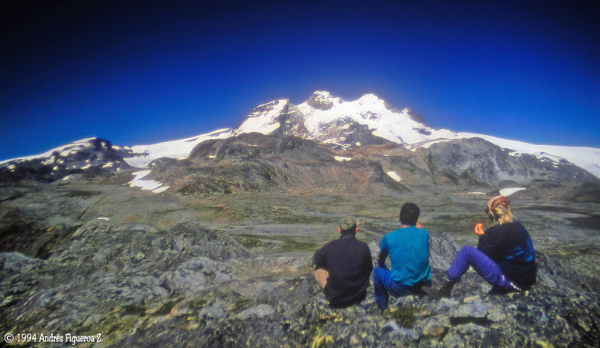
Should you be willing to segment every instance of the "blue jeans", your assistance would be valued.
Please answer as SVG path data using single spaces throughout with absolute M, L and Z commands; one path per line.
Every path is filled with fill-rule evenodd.
M 458 282 L 470 266 L 484 279 L 490 284 L 497 287 L 508 290 L 512 290 L 515 288 L 511 283 L 502 273 L 498 265 L 486 255 L 473 246 L 464 246 L 460 250 L 447 273 L 449 280 L 454 282 Z
M 389 297 L 391 295 L 395 297 L 407 296 L 415 293 L 417 289 L 424 284 L 429 283 L 431 281 L 419 283 L 419 285 L 411 286 L 406 286 L 391 280 L 392 272 L 386 268 L 384 268 L 379 266 L 374 268 L 373 274 L 374 290 L 375 298 L 377 305 L 380 310 L 384 310 L 388 307 Z

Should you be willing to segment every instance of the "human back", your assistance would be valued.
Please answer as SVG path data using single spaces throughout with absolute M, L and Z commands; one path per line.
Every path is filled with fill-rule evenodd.
M 369 280 L 373 267 L 371 252 L 367 244 L 356 238 L 357 227 L 356 222 L 353 218 L 346 218 L 341 220 L 338 229 L 341 238 L 326 243 L 323 247 L 316 251 L 313 257 L 313 264 L 315 268 L 315 278 L 323 290 L 326 298 L 332 307 L 346 307 L 360 302 L 366 298 L 366 291 L 370 284 Z
M 365 242 L 346 236 L 342 236 L 341 238 L 330 242 L 325 245 L 323 251 L 329 272 L 329 276 L 325 290 L 329 301 L 333 304 L 341 304 L 349 302 L 356 298 L 368 288 L 370 275 L 373 268 L 371 260 L 372 259 L 369 247 Z
M 378 308 L 383 311 L 387 309 L 389 301 L 389 296 L 399 297 L 420 292 L 421 287 L 429 283 L 431 276 L 429 261 L 429 233 L 417 222 L 421 211 L 415 203 L 406 203 L 401 207 L 399 220 L 401 225 L 400 229 L 386 234 L 380 242 L 380 251 L 378 257 L 378 266 L 374 269 L 373 278 L 375 298 Z M 391 271 L 387 266 L 385 262 L 389 255 L 391 263 Z
M 382 249 L 386 248 L 391 262 L 392 280 L 406 286 L 412 286 L 419 282 L 430 279 L 431 271 L 429 263 L 429 234 L 427 230 L 413 226 L 403 227 L 384 236 L 381 243 Z
M 531 238 L 528 232 L 520 222 L 516 220 L 513 222 L 495 225 L 488 229 L 479 239 L 477 249 L 484 253 L 498 265 L 504 275 L 510 279 L 521 288 L 528 288 L 536 283 L 537 273 L 537 269 L 535 261 L 535 252 Z

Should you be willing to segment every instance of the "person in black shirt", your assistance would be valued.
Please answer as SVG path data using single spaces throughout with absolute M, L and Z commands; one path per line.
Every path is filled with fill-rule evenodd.
M 366 291 L 369 286 L 370 275 L 373 269 L 373 263 L 371 253 L 367 244 L 356 239 L 357 226 L 354 218 L 345 218 L 340 221 L 338 232 L 342 235 L 339 239 L 329 242 L 316 252 L 313 257 L 313 265 L 315 269 L 315 278 L 323 290 L 326 298 L 329 302 L 331 307 L 338 308 L 347 307 L 358 303 L 366 298 Z
M 470 266 L 483 278 L 493 286 L 493 293 L 500 293 L 527 289 L 536 283 L 537 271 L 535 260 L 535 252 L 531 238 L 527 230 L 512 214 L 508 198 L 503 196 L 496 196 L 488 201 L 486 212 L 495 225 L 483 232 L 483 224 L 477 224 L 474 231 L 479 237 L 478 247 L 466 246 L 461 249 L 447 272 L 447 276 L 439 289 L 423 288 L 424 292 L 434 297 L 450 297 L 452 288 L 461 278 Z

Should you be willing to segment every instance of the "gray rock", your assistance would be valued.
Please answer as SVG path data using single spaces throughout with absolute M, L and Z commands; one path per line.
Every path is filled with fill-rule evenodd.
M 506 315 L 502 308 L 492 308 L 488 313 L 488 319 L 494 322 L 500 322 L 506 319 Z
M 235 280 L 238 280 L 238 278 L 233 275 L 226 273 L 220 272 L 218 273 L 217 273 L 214 279 L 214 284 L 220 284 L 228 282 Z
M 223 318 L 227 316 L 224 305 L 220 302 L 215 302 L 205 307 L 200 311 L 199 315 L 201 318 L 208 319 L 218 319 Z
M 444 348 L 460 348 L 465 347 L 465 342 L 461 336 L 457 334 L 453 333 L 449 333 L 444 337 L 442 341 Z
M 418 346 L 420 348 L 439 348 L 443 345 L 438 340 L 434 339 L 425 339 L 427 340 L 423 340 L 419 341 Z
M 164 288 L 160 286 L 155 286 L 157 287 L 153 287 L 152 290 L 153 294 L 159 297 L 167 297 L 169 294 L 169 292 Z
M 255 307 L 245 310 L 237 315 L 238 320 L 239 319 L 246 320 L 252 318 L 264 318 L 270 316 L 275 313 L 275 311 L 271 306 L 267 305 L 260 305 Z
M 482 332 L 486 330 L 488 330 L 483 326 L 472 323 L 466 323 L 468 324 L 458 325 L 456 327 L 456 331 L 461 334 L 465 335 L 466 334 L 472 334 L 476 332 Z
M 480 319 L 486 318 L 491 307 L 489 304 L 481 302 L 477 302 L 475 303 L 463 304 L 458 306 L 458 307 L 450 312 L 451 317 L 455 319 L 469 318 Z
M 194 294 L 199 291 L 203 289 L 206 282 L 204 275 L 202 273 L 193 271 L 188 269 L 179 269 L 174 272 L 168 274 L 164 278 L 166 283 L 170 288 L 179 292 L 187 296 Z
M 420 335 L 416 330 L 399 326 L 396 322 L 388 321 L 383 326 L 381 329 L 381 333 L 389 333 L 401 337 L 405 337 L 409 338 L 414 341 L 416 341 L 419 339 Z
M 185 262 L 179 266 L 179 269 L 186 269 L 191 270 L 197 272 L 201 272 L 207 275 L 214 274 L 215 270 L 217 267 L 217 263 L 210 259 L 205 257 L 198 257 Z
M 24 255 L 18 252 L 0 252 L 0 270 L 6 272 L 13 274 L 22 272 L 26 272 L 30 270 L 43 262 L 42 260 L 31 258 Z
M 426 320 L 422 328 L 423 334 L 429 336 L 437 337 L 442 336 L 445 332 L 447 327 L 450 327 L 450 317 L 442 315 L 437 315 Z
M 439 302 L 437 308 L 438 311 L 443 313 L 453 311 L 459 306 L 458 302 L 454 300 L 446 298 L 442 298 Z

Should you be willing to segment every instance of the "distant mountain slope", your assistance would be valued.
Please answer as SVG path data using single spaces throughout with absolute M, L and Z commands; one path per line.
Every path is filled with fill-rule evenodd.
M 413 114 L 410 109 L 398 110 L 373 94 L 367 94 L 355 101 L 347 102 L 326 92 L 317 91 L 305 102 L 297 106 L 284 99 L 277 100 L 256 107 L 237 129 L 224 129 L 186 139 L 152 145 L 131 147 L 136 152 L 147 152 L 148 156 L 125 159 L 129 164 L 136 167 L 145 167 L 151 161 L 160 157 L 186 158 L 197 143 L 210 139 L 220 139 L 241 134 L 255 132 L 266 134 L 293 135 L 329 146 L 334 149 L 348 149 L 371 144 L 382 144 L 386 142 L 398 143 L 414 151 L 418 148 L 429 148 L 432 144 L 457 139 L 482 138 L 509 151 L 512 156 L 532 155 L 558 165 L 565 160 L 582 168 L 600 179 L 600 149 L 596 148 L 542 145 L 537 145 L 480 134 L 452 131 L 444 129 L 437 130 L 427 126 L 421 116 Z
M 437 130 L 427 125 L 421 116 L 413 113 L 410 109 L 398 110 L 373 94 L 366 94 L 356 101 L 347 102 L 326 92 L 317 91 L 303 103 L 295 105 L 285 98 L 257 106 L 238 128 L 226 128 L 184 139 L 148 145 L 137 145 L 130 148 L 113 146 L 101 139 L 85 139 L 38 155 L 18 158 L 0 162 L 0 172 L 7 174 L 33 169 L 50 179 L 92 168 L 108 168 L 126 165 L 138 168 L 148 168 L 152 161 L 162 158 L 187 159 L 196 146 L 208 140 L 226 139 L 250 133 L 278 136 L 293 136 L 309 140 L 339 153 L 372 145 L 396 144 L 410 152 L 419 154 L 412 164 L 403 162 L 398 170 L 410 168 L 420 162 L 419 172 L 424 170 L 435 176 L 443 176 L 457 182 L 478 183 L 493 186 L 504 180 L 527 183 L 537 179 L 586 182 L 600 179 L 600 148 L 536 145 L 479 134 L 452 131 L 444 129 Z M 89 148 L 96 148 L 104 141 L 109 147 L 97 153 L 90 152 Z M 486 142 L 469 141 L 478 137 Z M 405 175 L 416 175 L 411 168 Z M 73 162 L 67 166 L 59 161 Z M 450 161 L 444 156 L 455 156 Z M 391 175 L 395 179 L 399 172 Z

